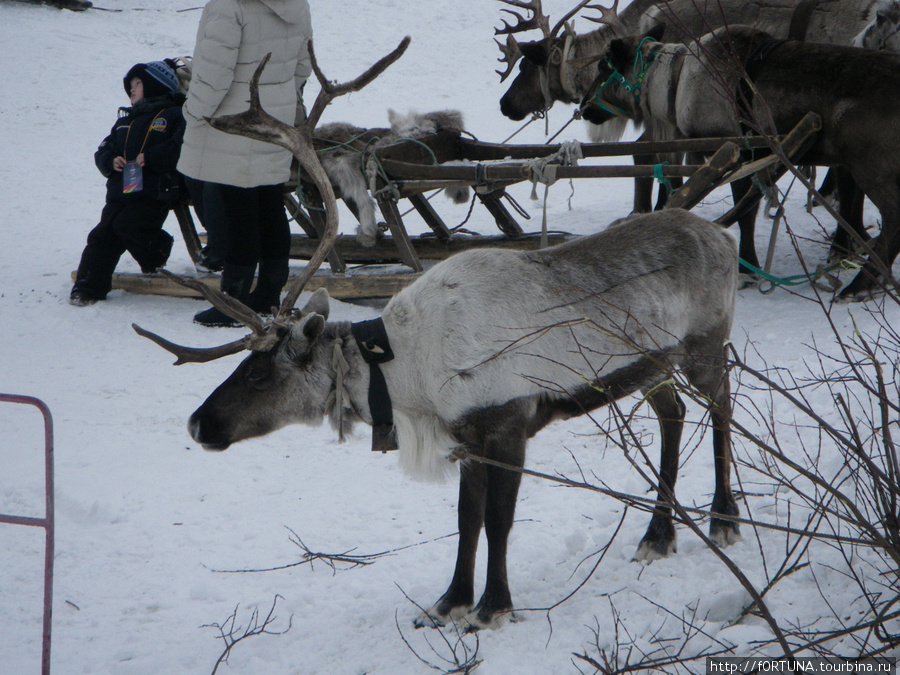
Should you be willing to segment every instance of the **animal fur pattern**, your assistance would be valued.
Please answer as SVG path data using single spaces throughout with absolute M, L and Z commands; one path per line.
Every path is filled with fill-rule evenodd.
M 380 365 L 391 398 L 402 467 L 418 476 L 435 479 L 453 472 L 452 454 L 461 446 L 471 454 L 522 467 L 527 440 L 553 420 L 578 416 L 635 392 L 642 392 L 659 419 L 661 434 L 660 501 L 673 494 L 685 408 L 670 381 L 681 376 L 709 402 L 716 470 L 710 536 L 722 546 L 739 538 L 738 524 L 725 518 L 739 513 L 730 489 L 730 399 L 725 349 L 732 322 L 737 282 L 737 243 L 726 230 L 689 212 L 674 209 L 628 218 L 599 233 L 541 251 L 469 250 L 438 264 L 392 299 L 381 315 L 395 358 Z M 373 422 L 368 403 L 369 372 L 347 323 L 328 323 L 328 294 L 321 290 L 312 295 L 298 322 L 282 331 L 280 342 L 273 351 L 252 353 L 191 417 L 191 436 L 209 450 L 223 450 L 235 441 L 265 434 L 291 423 L 319 424 L 324 416 L 347 432 L 352 421 Z M 514 616 L 506 573 L 507 538 L 513 523 L 520 474 L 465 460 L 460 468 L 459 547 L 456 569 L 448 590 L 417 624 L 424 626 L 463 618 L 474 628 L 495 627 Z M 658 505 L 635 557 L 651 561 L 675 551 L 675 531 L 669 506 Z M 483 523 L 488 541 L 488 575 L 482 600 L 473 608 L 475 556 Z M 348 364 L 340 379 L 335 367 L 338 352 Z M 342 378 L 344 392 L 337 396 L 334 389 Z
M 868 49 L 900 52 L 900 0 L 878 0 L 874 6 L 875 16 L 871 21 L 851 42 L 852 46 Z
M 367 161 L 372 151 L 385 147 L 402 139 L 422 139 L 443 130 L 460 132 L 464 130 L 462 113 L 450 110 L 425 113 L 411 112 L 405 115 L 388 110 L 390 128 L 361 128 L 345 123 L 333 123 L 316 127 L 315 139 L 320 150 L 319 157 L 329 179 L 358 221 L 357 239 L 363 246 L 370 247 L 374 245 L 377 237 L 376 204 L 371 195 L 373 180 Z M 465 203 L 468 199 L 468 190 L 464 188 L 447 189 L 447 195 L 457 203 Z
M 748 119 L 766 121 L 770 113 L 777 133 L 788 133 L 809 111 L 819 114 L 823 128 L 803 158 L 805 164 L 842 166 L 882 214 L 882 232 L 873 245 L 874 256 L 890 268 L 900 249 L 900 54 L 790 41 L 777 46 L 763 61 L 754 78 L 755 95 Z M 739 83 L 743 73 L 743 65 L 757 47 L 772 38 L 747 26 L 733 26 L 710 33 L 693 46 L 644 41 L 644 60 L 653 61 L 645 76 L 640 103 L 620 87 L 607 88 L 604 99 L 629 111 L 637 122 L 650 125 L 656 138 L 690 138 L 741 135 Z M 841 294 L 844 299 L 865 299 L 880 281 L 889 281 L 871 258 Z M 609 61 L 629 79 L 641 35 L 611 42 Z M 752 240 L 742 223 L 741 255 L 752 253 Z M 602 71 L 597 80 L 603 80 L 609 74 Z M 598 109 L 584 112 L 591 117 Z M 765 126 L 760 131 L 774 131 Z

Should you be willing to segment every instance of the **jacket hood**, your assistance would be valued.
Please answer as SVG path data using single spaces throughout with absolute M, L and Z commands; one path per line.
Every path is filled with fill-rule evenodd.
M 267 7 L 276 15 L 287 23 L 292 24 L 299 24 L 309 21 L 309 9 L 306 0 L 256 0 Z

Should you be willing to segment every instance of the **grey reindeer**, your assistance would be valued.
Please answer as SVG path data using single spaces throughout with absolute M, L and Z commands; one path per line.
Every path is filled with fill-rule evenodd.
M 507 576 L 507 539 L 512 526 L 527 440 L 551 421 L 580 415 L 633 393 L 642 392 L 660 420 L 661 454 L 657 504 L 635 558 L 650 561 L 676 550 L 672 509 L 685 407 L 673 383 L 678 370 L 708 404 L 712 430 L 716 480 L 709 535 L 721 546 L 739 539 L 738 509 L 731 491 L 730 397 L 725 348 L 732 322 L 737 281 L 737 242 L 722 228 L 686 211 L 668 210 L 617 222 L 601 233 L 538 252 L 475 250 L 461 253 L 433 267 L 389 302 L 379 320 L 358 323 L 328 322 L 328 293 L 318 290 L 300 313 L 293 309 L 310 269 L 292 285 L 274 317 L 265 321 L 235 300 L 197 284 L 218 307 L 251 328 L 251 335 L 218 348 L 196 349 L 180 346 L 136 326 L 135 330 L 177 355 L 177 363 L 206 361 L 249 348 L 252 352 L 189 418 L 192 438 L 209 450 L 224 450 L 232 444 L 295 423 L 319 424 L 326 417 L 343 434 L 357 422 L 371 424 L 386 444 L 394 431 L 402 466 L 419 475 L 447 474 L 459 465 L 459 552 L 449 588 L 416 624 L 423 627 L 463 619 L 470 628 L 496 627 L 515 616 Z M 257 95 L 248 114 L 211 120 L 217 128 L 281 144 L 310 161 L 309 128 L 290 128 L 263 113 Z M 480 602 L 474 603 L 475 555 L 482 526 L 488 541 L 487 577 Z M 320 177 L 330 228 L 337 228 L 333 197 L 326 177 Z M 484 465 L 481 458 L 505 463 L 513 469 Z M 314 265 L 321 264 L 325 249 L 318 247 Z M 306 124 L 315 124 L 317 105 Z
M 654 138 L 690 138 L 740 135 L 742 122 L 759 128 L 762 132 L 787 134 L 808 111 L 819 114 L 823 125 L 811 148 L 802 156 L 805 164 L 841 166 L 878 209 L 883 220 L 880 235 L 864 247 L 868 254 L 860 271 L 838 295 L 841 300 L 863 300 L 881 286 L 892 284 L 891 267 L 900 250 L 900 55 L 889 52 L 779 40 L 748 26 L 732 26 L 709 33 L 692 46 L 660 42 L 665 30 L 659 25 L 647 34 L 614 40 L 600 62 L 595 90 L 603 93 L 589 96 L 584 109 L 585 118 L 601 121 L 609 117 L 608 105 L 619 107 L 654 130 Z M 741 222 L 741 252 L 752 248 L 753 211 L 747 227 Z M 641 77 L 640 97 L 627 92 Z M 641 63 L 642 75 L 636 76 L 636 64 Z
M 542 14 L 541 0 L 499 0 L 529 13 L 529 18 L 512 10 L 504 10 L 519 19 L 514 25 L 506 22 L 494 32 L 507 36 L 505 45 L 501 43 L 505 72 L 498 71 L 503 82 L 512 73 L 516 63 L 521 59 L 518 72 L 500 100 L 501 112 L 510 119 L 520 120 L 531 114 L 546 112 L 556 101 L 579 104 L 596 78 L 596 58 L 605 53 L 611 40 L 630 35 L 646 34 L 656 24 L 666 24 L 662 41 L 690 45 L 701 36 L 721 27 L 740 24 L 753 26 L 778 38 L 800 37 L 809 42 L 861 46 L 873 49 L 900 50 L 900 40 L 896 34 L 897 0 L 715 0 L 711 3 L 692 0 L 634 0 L 618 14 L 618 0 L 609 8 L 581 2 L 550 30 L 548 17 Z M 618 140 L 626 130 L 625 117 L 613 117 L 600 124 L 591 126 L 590 134 L 593 141 Z M 569 28 L 560 32 L 566 21 L 585 7 L 601 11 L 601 18 L 585 17 L 601 25 L 595 30 L 577 34 Z M 639 213 L 651 210 L 652 179 L 638 178 L 635 182 L 634 211 Z M 543 38 L 533 41 L 516 41 L 513 36 L 535 28 L 542 28 Z M 635 164 L 654 164 L 662 161 L 681 162 L 679 157 L 637 156 Z M 755 249 L 741 249 L 741 257 L 758 267 Z M 657 208 L 665 203 L 665 192 L 661 190 Z M 653 138 L 652 132 L 642 137 L 645 141 Z

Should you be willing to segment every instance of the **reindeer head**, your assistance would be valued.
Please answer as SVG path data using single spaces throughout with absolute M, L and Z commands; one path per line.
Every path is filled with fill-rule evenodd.
M 222 312 L 245 325 L 252 332 L 238 340 L 217 347 L 202 349 L 180 346 L 133 324 L 134 330 L 177 356 L 176 365 L 191 362 L 205 362 L 245 350 L 253 352 L 192 416 L 189 426 L 192 437 L 208 449 L 224 450 L 233 442 L 267 433 L 288 423 L 319 421 L 326 412 L 328 391 L 323 389 L 323 363 L 331 361 L 331 355 L 323 356 L 319 337 L 323 334 L 328 313 L 328 297 L 325 291 L 316 292 L 302 312 L 293 308 L 300 293 L 326 257 L 337 236 L 338 218 L 334 192 L 313 148 L 312 133 L 326 106 L 337 96 L 362 89 L 402 55 L 411 40 L 407 36 L 394 51 L 380 60 L 356 80 L 340 85 L 328 81 L 319 69 L 311 40 L 309 47 L 312 66 L 322 88 L 304 125 L 290 127 L 262 110 L 258 90 L 260 77 L 270 55 L 261 62 L 250 83 L 251 107 L 242 114 L 206 119 L 219 130 L 281 145 L 291 151 L 319 190 L 326 212 L 325 230 L 316 249 L 304 270 L 287 288 L 286 296 L 272 318 L 265 320 L 244 304 L 194 279 L 163 273 L 181 284 L 197 290 Z
M 581 103 L 580 110 L 583 118 L 589 122 L 599 125 L 617 118 L 625 118 L 635 120 L 640 117 L 640 103 L 643 81 L 653 57 L 651 43 L 659 42 L 665 32 L 666 24 L 657 24 L 646 35 L 618 38 L 611 41 L 606 52 L 596 57 L 598 75 L 587 91 Z
M 334 389 L 333 360 L 334 336 L 323 337 L 329 312 L 328 292 L 321 289 L 314 294 L 300 313 L 300 317 L 290 325 L 276 327 L 277 341 L 270 350 L 252 352 L 189 418 L 188 429 L 193 439 L 208 450 L 224 450 L 234 442 L 267 434 L 289 424 L 319 424 L 329 411 L 334 409 L 333 393 Z
M 495 29 L 495 35 L 507 35 L 505 44 L 495 39 L 503 55 L 498 61 L 507 65 L 505 71 L 497 71 L 503 82 L 510 74 L 518 61 L 522 60 L 518 74 L 500 101 L 501 112 L 510 119 L 519 120 L 532 113 L 539 114 L 549 109 L 556 100 L 577 104 L 580 97 L 569 77 L 569 51 L 575 36 L 568 22 L 577 12 L 584 8 L 600 10 L 601 19 L 587 18 L 592 21 L 610 24 L 614 31 L 624 32 L 616 12 L 618 1 L 610 8 L 588 4 L 589 0 L 583 0 L 550 29 L 548 16 L 542 15 L 541 0 L 501 0 L 501 2 L 529 11 L 532 15 L 527 19 L 518 12 L 504 8 L 500 10 L 514 16 L 518 22 L 511 24 L 503 19 L 503 27 Z M 540 28 L 544 37 L 538 41 L 518 42 L 512 35 L 534 28 Z M 565 31 L 563 37 L 558 35 L 564 27 Z

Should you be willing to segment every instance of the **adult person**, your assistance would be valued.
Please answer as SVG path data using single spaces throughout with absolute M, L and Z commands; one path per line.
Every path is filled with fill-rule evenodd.
M 164 199 L 165 175 L 174 172 L 179 155 L 185 124 L 181 107 L 185 99 L 179 90 L 176 74 L 165 62 L 136 63 L 122 79 L 132 107 L 119 109 L 119 117 L 95 154 L 95 165 L 107 179 L 106 201 L 99 223 L 88 235 L 69 300 L 73 306 L 88 306 L 106 298 L 112 284 L 112 276 L 122 254 L 127 251 L 135 258 L 144 273 L 152 273 L 165 264 L 171 251 L 174 238 L 162 229 L 171 204 Z
M 259 82 L 260 103 L 266 111 L 287 124 L 297 124 L 305 118 L 302 97 L 303 86 L 312 69 L 307 46 L 313 32 L 307 0 L 209 0 L 201 16 L 192 63 L 192 76 L 185 108 L 186 128 L 178 169 L 188 177 L 205 182 L 204 201 L 216 199 L 225 218 L 226 248 L 220 290 L 263 314 L 279 303 L 280 293 L 287 280 L 290 233 L 283 202 L 283 184 L 290 178 L 291 153 L 279 146 L 219 131 L 210 126 L 203 118 L 244 112 L 248 107 L 250 78 L 267 52 L 273 54 Z M 213 307 L 195 314 L 194 321 L 205 326 L 234 326 L 239 324 Z M 257 265 L 259 269 L 256 290 L 250 292 Z

